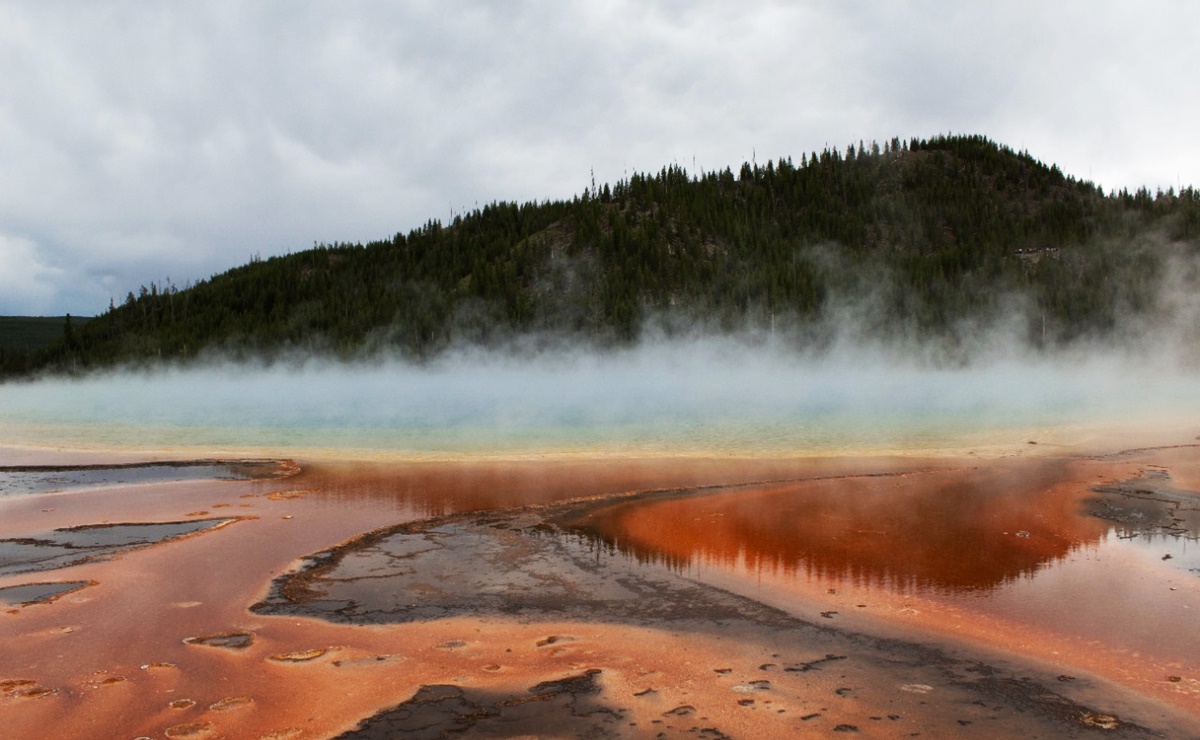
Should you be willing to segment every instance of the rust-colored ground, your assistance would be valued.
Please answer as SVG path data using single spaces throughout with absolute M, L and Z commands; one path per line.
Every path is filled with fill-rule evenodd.
M 299 474 L 272 480 L 161 483 L 0 497 L 0 540 L 16 541 L 63 528 L 110 523 L 233 520 L 223 526 L 102 556 L 71 567 L 0 575 L 0 588 L 61 581 L 76 589 L 0 612 L 0 723 L 4 737 L 159 738 L 495 737 L 499 736 L 766 737 L 844 732 L 877 737 L 1018 736 L 1200 736 L 1200 652 L 1189 632 L 1200 603 L 1197 575 L 1173 560 L 1122 558 L 1113 538 L 1171 525 L 1194 539 L 1190 497 L 1200 483 L 1200 450 L 1186 446 L 1099 457 L 1050 455 L 1038 449 L 1005 459 L 840 458 L 825 460 L 549 460 L 441 463 L 301 463 Z M 1137 585 L 1114 595 L 1113 583 Z

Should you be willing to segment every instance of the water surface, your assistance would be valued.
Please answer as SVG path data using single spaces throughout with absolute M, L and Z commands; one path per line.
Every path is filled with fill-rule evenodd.
M 714 340 L 667 343 L 605 354 L 571 353 L 526 357 L 466 352 L 423 365 L 386 361 L 348 365 L 305 363 L 269 367 L 222 365 L 199 368 L 101 374 L 73 379 L 0 384 L 0 443 L 62 447 L 226 451 L 242 454 L 452 458 L 584 453 L 617 456 L 708 455 L 767 456 L 874 451 L 962 450 L 1026 442 L 1032 434 L 1043 443 L 1076 441 L 1075 428 L 1102 423 L 1128 425 L 1166 418 L 1185 419 L 1200 408 L 1194 377 L 1156 367 L 1154 382 L 1147 382 L 1144 365 L 1124 360 L 1022 360 L 1003 356 L 987 366 L 936 368 L 892 353 L 857 351 L 811 357 L 778 347 Z

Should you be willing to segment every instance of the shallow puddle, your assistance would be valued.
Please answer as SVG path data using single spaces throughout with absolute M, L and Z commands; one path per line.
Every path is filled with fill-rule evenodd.
M 0 466 L 0 497 L 46 493 L 87 488 L 204 480 L 253 480 L 278 477 L 292 470 L 285 462 L 249 460 L 245 461 L 190 461 L 109 465 L 51 466 Z
M 734 488 L 709 493 L 622 502 L 589 514 L 574 525 L 626 553 L 683 567 L 696 564 L 716 565 L 749 573 L 770 572 L 786 577 L 820 578 L 888 589 L 957 592 L 990 589 L 1034 573 L 1075 550 L 1098 542 L 1108 528 L 1103 522 L 1081 515 L 1078 495 L 1049 490 L 1063 474 L 1060 464 L 1039 462 L 1020 466 L 877 476 L 842 476 L 777 485 Z
M 87 581 L 75 581 L 71 582 L 43 583 L 24 584 L 0 588 L 0 607 L 7 607 L 24 606 L 51 601 L 63 595 L 83 588 L 91 584 Z
M 194 534 L 228 524 L 237 520 L 225 518 L 174 522 L 102 524 L 64 528 L 17 538 L 0 539 L 0 576 L 62 568 L 110 556 L 128 549 L 146 546 Z

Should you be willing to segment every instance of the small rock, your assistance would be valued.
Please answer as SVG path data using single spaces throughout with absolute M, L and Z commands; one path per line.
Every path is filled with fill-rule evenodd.
M 1120 726 L 1120 721 L 1116 716 L 1085 711 L 1079 719 L 1084 725 L 1108 730 L 1115 729 Z

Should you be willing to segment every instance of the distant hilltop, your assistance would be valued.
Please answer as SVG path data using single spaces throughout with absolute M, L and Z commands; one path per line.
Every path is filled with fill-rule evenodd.
M 501 202 L 369 244 L 334 243 L 249 263 L 188 286 L 151 283 L 131 291 L 105 313 L 59 334 L 53 345 L 24 351 L 4 346 L 0 369 L 6 375 L 130 364 L 186 363 L 202 357 L 276 357 L 300 352 L 350 359 L 386 352 L 421 360 L 453 347 L 559 340 L 595 346 L 627 345 L 651 330 L 657 335 L 702 332 L 757 332 L 803 347 L 821 348 L 845 331 L 873 341 L 932 341 L 953 348 L 973 333 L 1002 327 L 1040 351 L 1110 337 L 1175 318 L 1180 305 L 1163 288 L 1184 278 L 1200 247 L 1200 194 L 1195 190 L 1108 192 L 979 135 L 860 143 L 703 174 L 672 166 L 587 190 L 569 200 L 524 204 Z

